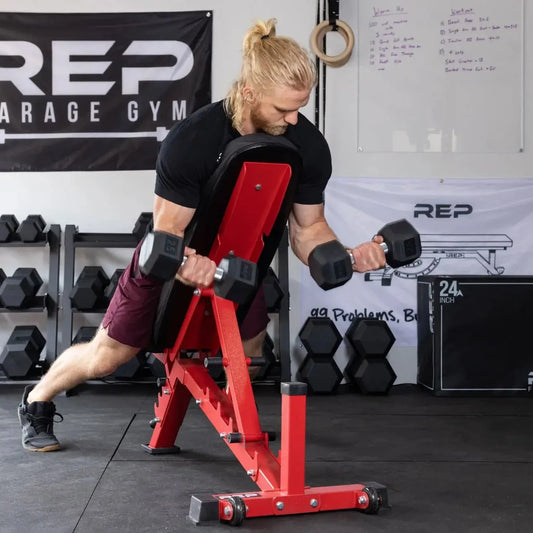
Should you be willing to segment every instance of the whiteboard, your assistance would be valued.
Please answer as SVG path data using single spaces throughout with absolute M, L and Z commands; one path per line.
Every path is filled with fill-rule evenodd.
M 524 0 L 471 0 L 463 5 L 447 0 L 358 0 L 358 84 L 357 147 L 360 152 L 458 152 L 515 153 L 523 150 L 524 82 Z

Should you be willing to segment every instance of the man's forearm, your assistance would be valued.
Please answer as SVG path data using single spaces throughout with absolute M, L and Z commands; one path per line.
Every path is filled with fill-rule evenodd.
M 316 246 L 325 242 L 337 239 L 335 234 L 325 220 L 304 228 L 300 227 L 296 224 L 289 224 L 291 248 L 300 261 L 307 265 L 309 255 Z

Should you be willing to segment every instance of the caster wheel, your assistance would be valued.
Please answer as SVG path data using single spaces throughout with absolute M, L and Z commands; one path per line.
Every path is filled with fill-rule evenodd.
M 363 509 L 362 508 L 362 512 L 369 514 L 377 514 L 381 506 L 381 498 L 377 490 L 373 487 L 366 487 L 362 490 L 368 495 L 369 500 L 369 504 L 367 508 Z
M 232 526 L 241 526 L 246 516 L 246 507 L 243 499 L 237 496 L 233 496 L 226 499 L 230 505 L 232 510 L 232 517 L 226 522 Z

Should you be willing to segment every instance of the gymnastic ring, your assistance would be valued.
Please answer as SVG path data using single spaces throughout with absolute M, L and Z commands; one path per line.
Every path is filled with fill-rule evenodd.
M 325 54 L 322 48 L 323 46 L 323 39 L 326 33 L 330 31 L 333 31 L 334 27 L 328 20 L 324 20 L 315 27 L 311 35 L 311 46 L 314 53 L 318 57 L 327 65 L 334 67 L 339 67 L 344 65 L 349 59 L 353 50 L 354 44 L 354 35 L 352 30 L 349 25 L 339 19 L 335 23 L 340 34 L 345 40 L 346 46 L 343 52 L 335 56 L 329 56 Z

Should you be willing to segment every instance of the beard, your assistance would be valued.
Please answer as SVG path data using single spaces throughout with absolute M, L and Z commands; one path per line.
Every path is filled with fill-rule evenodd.
M 275 125 L 268 123 L 268 122 L 259 111 L 259 106 L 253 106 L 250 111 L 250 118 L 253 125 L 255 129 L 274 136 L 283 135 L 287 129 L 287 125 Z

